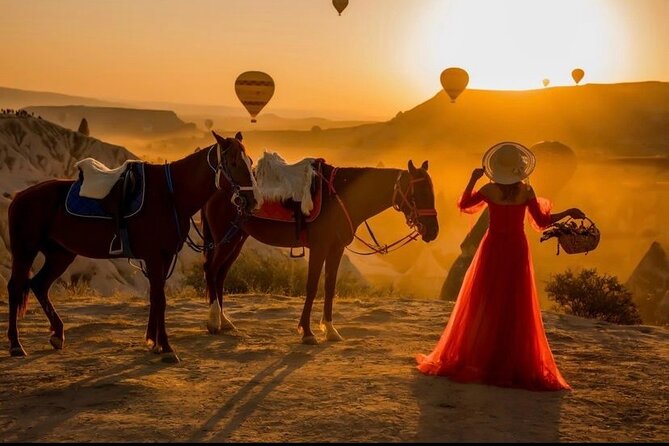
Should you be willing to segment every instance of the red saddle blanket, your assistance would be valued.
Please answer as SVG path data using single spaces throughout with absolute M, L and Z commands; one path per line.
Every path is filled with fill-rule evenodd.
M 257 213 L 253 214 L 254 218 L 285 222 L 295 222 L 295 218 L 293 210 L 284 206 L 281 201 L 264 201 Z M 309 215 L 304 217 L 307 223 L 311 222 L 317 218 L 320 213 L 322 204 L 322 191 L 323 187 L 322 174 L 322 164 L 323 160 L 318 159 L 315 167 L 317 174 L 314 178 L 315 183 L 315 187 L 312 195 L 313 207 Z

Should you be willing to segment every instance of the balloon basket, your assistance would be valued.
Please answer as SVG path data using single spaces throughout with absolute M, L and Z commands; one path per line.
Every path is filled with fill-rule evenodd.
M 258 121 L 255 119 L 251 119 L 251 123 L 255 123 Z

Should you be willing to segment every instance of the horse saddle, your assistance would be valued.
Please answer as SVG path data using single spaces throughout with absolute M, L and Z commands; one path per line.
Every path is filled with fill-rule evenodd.
M 115 221 L 116 231 L 111 241 L 109 252 L 112 256 L 122 254 L 126 257 L 133 257 L 129 246 L 126 219 L 135 215 L 142 209 L 144 203 L 145 189 L 145 180 L 144 163 L 139 161 L 127 162 L 115 169 L 108 169 L 99 161 L 88 158 L 85 163 L 76 163 L 80 170 L 78 178 L 71 186 L 66 197 L 65 208 L 69 214 L 80 217 L 108 219 Z
M 74 166 L 78 168 L 83 179 L 80 191 L 80 196 L 95 199 L 104 199 L 127 170 L 129 165 L 139 161 L 133 160 L 127 160 L 119 167 L 112 169 L 109 168 L 101 162 L 93 158 L 86 158 L 79 161 Z
M 258 183 L 263 199 L 260 209 L 254 214 L 255 218 L 295 224 L 295 231 L 296 239 L 303 248 L 301 255 L 295 255 L 291 249 L 290 257 L 301 257 L 305 255 L 304 247 L 307 243 L 306 225 L 314 220 L 319 216 L 322 205 L 322 167 L 324 159 L 307 158 L 295 164 L 282 166 L 271 174 L 263 177 L 262 162 L 267 155 L 267 151 L 264 157 L 259 160 L 256 170 L 256 178 L 261 171 Z M 266 178 L 279 179 L 278 186 L 271 186 Z M 292 189 L 287 189 L 281 185 L 293 184 Z M 278 176 L 277 172 L 284 172 Z M 275 154 L 279 160 L 284 161 Z
M 263 201 L 261 207 L 253 216 L 257 218 L 282 222 L 290 222 L 298 224 L 309 223 L 316 219 L 320 213 L 322 204 L 322 171 L 323 159 L 312 159 L 311 164 L 315 174 L 311 177 L 308 186 L 308 200 L 310 204 L 306 213 L 305 210 L 304 200 L 299 200 L 293 197 L 278 199 L 266 198 L 266 191 L 259 183 L 259 187 L 263 196 Z

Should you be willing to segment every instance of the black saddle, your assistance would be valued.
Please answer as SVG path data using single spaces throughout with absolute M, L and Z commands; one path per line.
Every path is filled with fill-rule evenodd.
M 114 185 L 108 195 L 101 200 L 101 207 L 110 215 L 111 215 L 116 227 L 116 233 L 110 244 L 109 253 L 113 255 L 121 255 L 130 258 L 134 257 L 131 251 L 129 242 L 126 219 L 124 215 L 131 204 L 132 199 L 136 196 L 140 185 L 138 175 L 134 170 L 133 163 L 131 163 L 128 168 Z

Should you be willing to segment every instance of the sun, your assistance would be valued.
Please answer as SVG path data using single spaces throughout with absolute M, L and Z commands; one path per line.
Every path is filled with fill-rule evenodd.
M 444 68 L 454 66 L 465 68 L 470 76 L 469 88 L 516 90 L 542 88 L 542 80 L 547 77 L 552 85 L 574 85 L 570 74 L 573 68 L 580 67 L 587 73 L 583 82 L 593 82 L 610 77 L 611 72 L 624 56 L 624 48 L 614 47 L 620 39 L 619 13 L 611 2 L 599 0 L 434 0 L 417 13 L 413 33 L 407 40 L 406 58 L 411 61 L 413 82 L 423 84 L 431 81 L 432 92 L 439 84 L 435 82 Z

